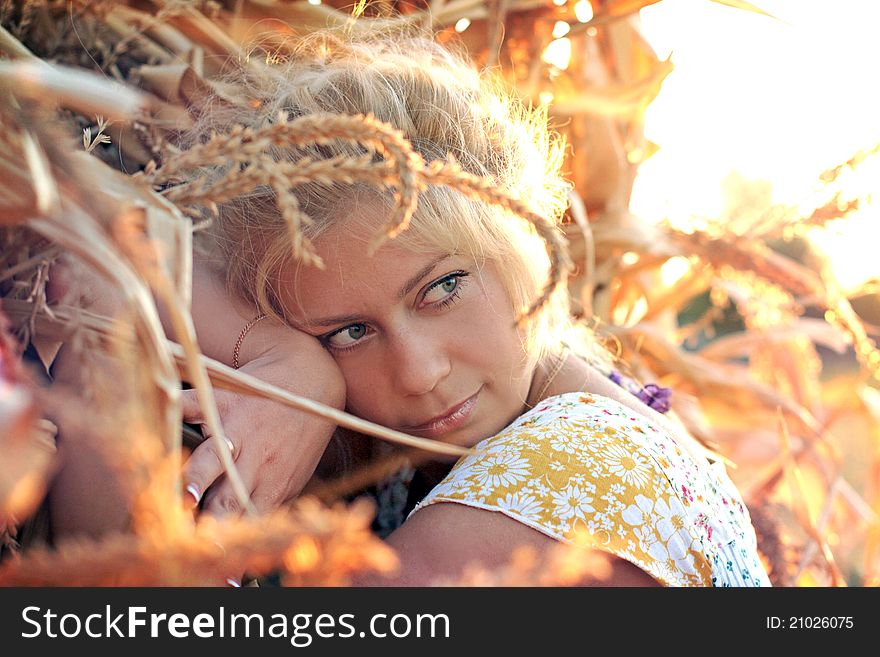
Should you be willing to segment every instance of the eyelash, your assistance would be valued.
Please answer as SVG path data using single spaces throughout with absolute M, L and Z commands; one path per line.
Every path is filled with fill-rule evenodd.
M 457 279 L 457 283 L 456 288 L 443 299 L 432 304 L 439 309 L 444 309 L 457 302 L 460 298 L 462 289 L 467 282 L 468 272 L 460 270 L 449 273 L 428 286 L 422 296 L 422 299 L 432 290 L 453 278 Z M 360 322 L 342 327 L 319 338 L 322 344 L 327 348 L 337 353 L 347 352 L 358 346 L 360 339 L 348 346 L 342 347 L 335 346 L 330 343 L 330 339 L 334 336 L 360 324 Z
M 440 286 L 447 281 L 453 278 L 457 279 L 457 284 L 454 290 L 443 299 L 434 303 L 434 305 L 445 308 L 456 302 L 460 297 L 462 288 L 466 283 L 466 279 L 469 275 L 467 272 L 459 270 L 448 274 L 431 284 L 425 291 L 423 298 L 432 290 Z

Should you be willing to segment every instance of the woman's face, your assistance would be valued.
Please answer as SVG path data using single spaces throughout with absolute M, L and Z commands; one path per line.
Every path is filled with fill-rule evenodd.
M 286 278 L 290 282 L 283 287 L 282 298 L 295 326 L 318 338 L 335 359 L 345 378 L 347 410 L 360 417 L 407 433 L 467 446 L 500 431 L 523 412 L 532 376 L 518 330 L 514 326 L 515 313 L 491 262 L 476 270 L 472 258 L 438 252 L 414 252 L 389 240 L 370 258 L 366 246 L 371 234 L 353 232 L 342 222 L 324 234 L 314 243 L 327 268 L 303 266 Z

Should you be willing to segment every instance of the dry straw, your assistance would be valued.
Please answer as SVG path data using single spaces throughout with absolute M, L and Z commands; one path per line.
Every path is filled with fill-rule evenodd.
M 520 313 L 519 322 L 535 314 L 565 281 L 566 273 L 573 268 L 564 239 L 548 220 L 533 211 L 505 190 L 498 189 L 493 180 L 464 172 L 453 157 L 426 165 L 399 131 L 371 116 L 345 116 L 318 113 L 288 121 L 282 113 L 272 125 L 255 130 L 238 126 L 225 135 L 214 135 L 207 143 L 195 146 L 147 174 L 154 185 L 172 180 L 187 170 L 210 166 L 226 166 L 229 162 L 246 163 L 248 167 L 241 172 L 234 168 L 212 184 L 204 176 L 188 184 L 170 188 L 165 195 L 180 204 L 219 203 L 247 192 L 260 185 L 269 185 L 278 195 L 278 204 L 288 224 L 295 254 L 305 262 L 322 267 L 320 259 L 299 232 L 304 219 L 295 196 L 288 190 L 303 182 L 366 182 L 394 186 L 397 208 L 386 225 L 368 246 L 372 251 L 407 228 L 415 208 L 419 192 L 429 185 L 448 186 L 477 200 L 496 205 L 530 222 L 547 245 L 551 263 L 546 286 L 530 306 Z M 271 146 L 285 148 L 311 143 L 324 144 L 339 140 L 346 140 L 370 147 L 382 153 L 384 161 L 372 164 L 371 158 L 334 158 L 318 161 L 307 159 L 293 163 L 277 163 L 265 154 Z
M 357 21 L 327 0 L 319 6 L 300 3 L 93 2 L 67 2 L 29 2 L 0 12 L 0 147 L 0 291 L 15 334 L 124 353 L 140 393 L 118 409 L 143 427 L 116 452 L 128 455 L 135 513 L 130 531 L 101 541 L 62 545 L 59 551 L 36 550 L 0 567 L 0 582 L 28 584 L 213 584 L 219 571 L 283 569 L 291 584 L 343 583 L 357 568 L 389 569 L 394 559 L 367 533 L 369 510 L 300 505 L 292 514 L 220 522 L 186 515 L 179 502 L 179 381 L 184 372 L 196 384 L 214 436 L 223 436 L 210 385 L 269 398 L 385 440 L 436 451 L 437 445 L 410 439 L 262 383 L 201 356 L 188 315 L 189 242 L 192 208 L 216 206 L 263 185 L 273 188 L 300 258 L 319 263 L 299 229 L 308 221 L 291 190 L 302 181 L 362 182 L 395 190 L 396 212 L 373 246 L 405 229 L 422 189 L 442 184 L 523 217 L 545 239 L 552 263 L 548 284 L 524 315 L 534 312 L 566 278 L 584 317 L 615 337 L 633 375 L 674 386 L 673 408 L 688 430 L 736 462 L 731 475 L 746 494 L 774 580 L 781 585 L 880 583 L 880 403 L 868 381 L 880 366 L 872 328 L 820 259 L 786 255 L 791 246 L 803 245 L 806 227 L 845 221 L 861 204 L 834 188 L 846 172 L 877 156 L 879 147 L 869 147 L 821 175 L 829 196 L 803 217 L 785 208 L 764 207 L 746 230 L 721 222 L 682 232 L 626 213 L 638 164 L 654 149 L 641 132 L 644 109 L 657 93 L 671 66 L 657 58 L 627 14 L 652 2 L 594 3 L 595 17 L 579 25 L 571 7 L 542 0 L 455 0 L 398 16 L 380 15 L 377 5 L 361 4 Z M 330 24 L 357 32 L 396 29 L 403 23 L 432 26 L 442 40 L 462 38 L 478 63 L 499 64 L 504 77 L 535 105 L 552 98 L 548 114 L 569 140 L 574 154 L 567 163 L 577 195 L 566 232 L 571 252 L 547 221 L 485 181 L 462 172 L 454 160 L 424 163 L 396 131 L 370 117 L 280 119 L 260 129 L 239 128 L 179 153 L 174 133 L 189 120 L 188 105 L 209 94 L 233 104 L 249 100 L 219 81 L 224 61 L 260 68 L 272 65 L 272 57 L 259 57 L 239 44 L 258 41 L 283 59 L 298 33 Z M 48 265 L 63 251 L 105 275 L 124 297 L 132 321 L 116 323 L 74 307 L 46 305 Z M 561 556 L 549 569 L 522 552 L 506 570 L 467 573 L 468 583 L 566 583 L 584 562 Z M 272 147 L 346 139 L 368 147 L 362 158 L 274 162 L 267 154 Z M 541 56 L 557 19 L 570 21 L 573 57 L 567 69 L 550 66 Z M 165 272 L 134 228 L 145 220 L 175 236 L 171 269 Z M 350 491 L 400 464 L 393 459 L 323 488 L 327 500 Z M 181 345 L 168 344 L 159 325 L 154 297 L 170 306 Z M 110 143 L 92 138 L 99 115 L 107 118 Z M 42 470 L 23 464 L 15 474 L 42 480 Z M 236 471 L 222 441 L 218 447 L 233 481 Z M 674 283 L 667 282 L 668 262 L 685 271 Z M 217 178 L 197 173 L 216 165 L 230 167 Z M 463 17 L 472 24 L 459 38 L 451 27 Z M 137 171 L 154 159 L 138 180 L 112 170 Z M 91 130 L 88 156 L 80 151 L 85 129 Z M 755 11 L 749 2 L 724 2 Z

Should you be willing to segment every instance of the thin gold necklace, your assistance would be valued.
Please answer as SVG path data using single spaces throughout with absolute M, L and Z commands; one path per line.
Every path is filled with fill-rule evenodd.
M 561 370 L 568 358 L 568 351 L 564 347 L 563 350 L 557 353 L 555 362 L 553 368 L 536 398 L 535 405 L 539 403 L 555 378 Z

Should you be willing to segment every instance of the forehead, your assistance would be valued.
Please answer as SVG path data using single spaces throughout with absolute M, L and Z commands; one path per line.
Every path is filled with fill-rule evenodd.
M 371 256 L 367 250 L 372 233 L 366 230 L 353 230 L 340 223 L 324 233 L 314 243 L 317 252 L 324 262 L 324 269 L 293 262 L 282 273 L 279 292 L 288 315 L 296 322 L 305 324 L 318 317 L 376 311 L 399 302 L 398 292 L 412 277 L 432 264 L 450 255 L 439 250 L 414 250 L 395 240 L 388 240 Z M 433 270 L 437 274 L 450 260 L 441 260 Z

